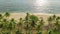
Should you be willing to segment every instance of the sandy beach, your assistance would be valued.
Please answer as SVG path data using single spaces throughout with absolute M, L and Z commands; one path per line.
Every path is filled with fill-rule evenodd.
M 13 18 L 17 20 L 17 19 L 21 18 L 25 19 L 24 18 L 26 15 L 26 13 L 10 13 L 10 17 L 8 18 Z M 38 18 L 43 17 L 45 19 L 49 17 L 50 16 L 54 15 L 54 14 L 50 14 L 40 13 L 29 13 L 32 15 L 36 15 Z M 57 16 L 60 16 L 60 14 L 55 14 Z
M 26 15 L 26 13 L 10 13 L 10 15 L 9 19 L 14 18 L 16 21 L 20 19 L 20 18 L 24 19 Z M 46 23 L 44 24 L 49 24 L 47 22 L 47 18 L 50 16 L 54 15 L 54 14 L 50 14 L 40 13 L 30 13 L 31 15 L 35 15 L 39 18 L 43 17 L 43 18 Z M 60 14 L 55 14 L 57 16 L 60 16 Z

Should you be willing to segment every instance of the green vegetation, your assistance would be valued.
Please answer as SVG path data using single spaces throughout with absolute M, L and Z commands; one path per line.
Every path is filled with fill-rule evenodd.
M 55 15 L 51 16 L 47 18 L 48 25 L 45 25 L 43 24 L 47 22 L 45 21 L 44 20 L 42 16 L 42 18 L 38 18 L 38 17 L 34 15 L 30 15 L 29 13 L 26 13 L 26 15 L 25 19 L 20 18 L 17 23 L 16 20 L 13 18 L 9 19 L 10 14 L 9 14 L 7 11 L 4 15 L 0 14 L 0 34 L 60 34 L 60 17 Z

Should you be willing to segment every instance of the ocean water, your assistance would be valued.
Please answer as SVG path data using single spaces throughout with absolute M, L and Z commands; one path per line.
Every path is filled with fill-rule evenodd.
M 0 0 L 0 12 L 26 12 L 39 13 L 48 13 L 59 14 L 60 12 L 60 0 Z

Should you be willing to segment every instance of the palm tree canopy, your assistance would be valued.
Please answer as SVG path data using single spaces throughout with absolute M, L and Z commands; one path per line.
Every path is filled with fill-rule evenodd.
M 36 22 L 39 20 L 37 16 L 33 15 L 32 16 L 31 14 L 30 19 Z
M 26 15 L 25 19 L 28 20 L 30 18 L 30 14 L 28 13 L 26 13 Z
M 9 17 L 10 15 L 7 11 L 5 14 L 6 17 Z
M 2 14 L 0 14 L 0 19 L 2 19 Z

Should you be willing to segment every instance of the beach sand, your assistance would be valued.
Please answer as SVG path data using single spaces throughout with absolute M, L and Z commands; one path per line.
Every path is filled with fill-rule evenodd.
M 9 19 L 14 18 L 16 21 L 20 19 L 20 18 L 24 19 L 26 15 L 26 13 L 9 13 L 11 14 L 9 18 Z M 43 17 L 43 18 L 46 23 L 44 24 L 49 24 L 47 22 L 47 18 L 50 16 L 54 15 L 54 14 L 50 14 L 38 13 L 30 13 L 31 15 L 35 15 L 39 18 Z M 57 16 L 60 16 L 60 14 L 55 14 Z
M 24 19 L 26 15 L 26 13 L 10 13 L 10 17 L 8 18 L 13 18 L 17 20 L 20 18 L 23 18 Z M 38 18 L 43 17 L 45 19 L 49 17 L 50 16 L 55 15 L 53 14 L 49 14 L 39 13 L 29 13 L 32 15 L 36 15 Z M 60 16 L 60 14 L 55 14 L 57 16 Z

